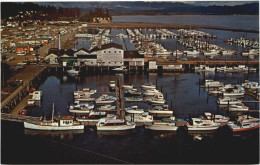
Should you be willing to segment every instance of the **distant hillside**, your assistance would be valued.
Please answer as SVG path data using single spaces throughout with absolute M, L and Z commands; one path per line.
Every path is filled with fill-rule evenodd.
M 247 15 L 245 14 L 252 15 L 258 15 L 259 13 L 259 4 L 258 2 L 254 2 L 242 5 L 230 6 L 200 6 L 192 5 L 184 3 L 176 2 L 89 2 L 87 3 L 83 3 L 80 8 L 81 8 L 81 12 L 83 13 L 88 11 L 94 7 L 98 6 L 102 6 L 102 8 L 108 8 L 110 12 L 111 15 L 123 15 L 127 14 L 127 15 L 131 14 L 132 15 L 141 14 L 145 15 L 172 14 L 206 14 L 227 15 L 240 14 Z M 64 2 L 63 5 L 65 5 Z

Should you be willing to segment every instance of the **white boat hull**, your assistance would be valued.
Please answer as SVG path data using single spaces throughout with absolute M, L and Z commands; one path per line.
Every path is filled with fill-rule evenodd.
M 129 125 L 115 126 L 97 126 L 97 130 L 100 131 L 119 131 L 128 130 L 135 129 L 136 124 L 131 124 L 133 125 Z
M 58 130 L 56 131 L 63 130 L 79 130 L 84 129 L 84 125 L 67 126 L 49 126 L 33 124 L 33 123 L 24 122 L 24 128 L 32 129 L 41 130 Z
M 172 111 L 168 110 L 170 111 L 166 110 L 168 111 L 164 110 L 149 110 L 148 112 L 151 114 L 173 114 L 173 111 Z
M 198 126 L 187 126 L 188 130 L 191 131 L 208 131 L 215 130 L 219 128 L 219 126 L 212 126 L 208 127 Z
M 88 110 L 71 110 L 70 108 L 69 112 L 71 113 L 84 114 L 89 114 L 91 112 Z
M 91 102 L 95 101 L 95 98 L 76 98 L 73 100 L 78 101 L 82 101 Z
M 97 101 L 96 99 L 96 104 L 109 104 L 114 103 L 114 99 L 113 101 Z
M 151 125 L 149 126 L 145 126 L 146 129 L 158 131 L 175 131 L 179 128 L 176 126 L 165 126 L 155 125 Z

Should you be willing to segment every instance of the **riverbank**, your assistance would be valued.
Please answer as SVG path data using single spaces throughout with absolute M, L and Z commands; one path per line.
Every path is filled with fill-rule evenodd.
M 257 30 L 251 30 L 227 28 L 223 27 L 207 26 L 202 26 L 184 25 L 166 24 L 145 23 L 114 23 L 110 22 L 112 23 L 103 23 L 105 24 L 97 23 L 90 23 L 88 24 L 88 28 L 111 28 L 109 29 L 118 28 L 125 29 L 130 28 L 128 29 L 135 28 L 145 28 L 150 29 L 148 28 L 154 29 L 158 28 L 175 29 L 208 29 L 223 30 L 237 32 L 244 32 L 255 33 L 259 33 L 259 31 Z

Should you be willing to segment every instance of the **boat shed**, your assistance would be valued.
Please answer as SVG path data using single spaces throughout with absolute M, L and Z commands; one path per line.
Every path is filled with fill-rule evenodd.
M 124 54 L 124 65 L 127 66 L 139 66 L 143 67 L 144 65 L 144 55 L 141 55 L 137 52 L 139 51 L 125 51 Z

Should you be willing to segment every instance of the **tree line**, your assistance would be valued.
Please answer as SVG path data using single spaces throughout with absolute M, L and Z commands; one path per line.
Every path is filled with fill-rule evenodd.
M 79 21 L 89 22 L 93 22 L 94 19 L 98 17 L 101 18 L 109 19 L 112 20 L 112 18 L 109 13 L 109 10 L 107 8 L 103 10 L 103 9 L 98 7 L 94 9 L 96 10 L 92 11 L 91 9 L 86 13 L 82 15 L 79 19 Z
M 80 9 L 76 7 L 77 8 L 63 8 L 61 7 L 57 8 L 54 6 L 43 6 L 30 2 L 21 3 L 7 2 L 2 2 L 1 5 L 1 13 L 2 19 L 8 19 L 9 17 L 15 17 L 14 19 L 15 20 L 21 21 L 29 19 L 36 20 L 36 19 L 43 20 L 59 20 L 60 17 L 70 17 L 79 18 L 81 14 Z M 25 14 L 27 10 L 30 14 Z M 24 13 L 19 13 L 22 12 Z M 19 15 L 16 17 L 15 16 Z

